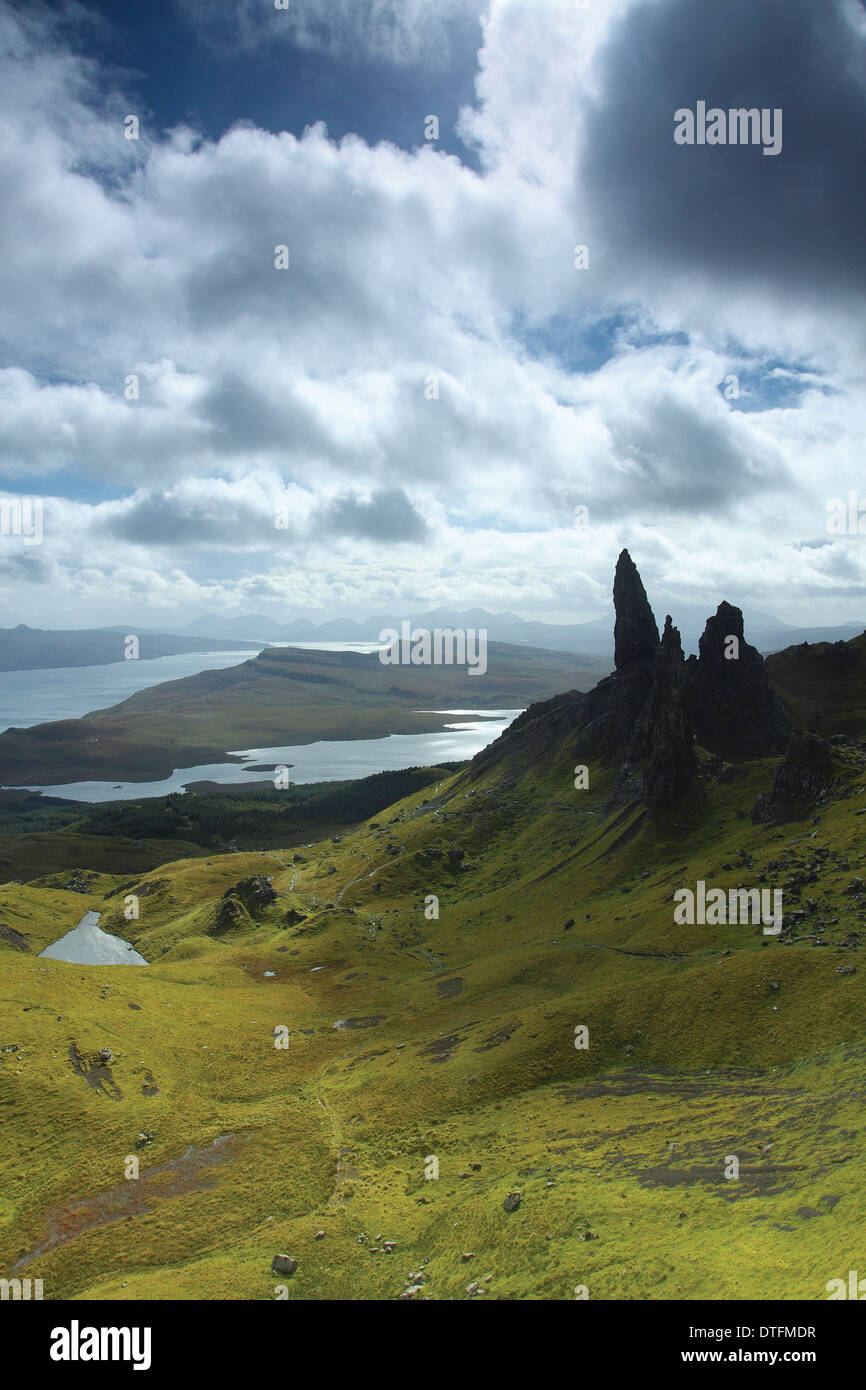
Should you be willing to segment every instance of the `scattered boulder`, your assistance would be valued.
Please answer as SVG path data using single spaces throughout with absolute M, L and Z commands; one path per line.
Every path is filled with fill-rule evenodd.
M 298 1266 L 297 1260 L 284 1254 L 279 1254 L 274 1256 L 271 1266 L 271 1272 L 286 1276 L 290 1276 L 294 1274 Z
M 522 1197 L 520 1191 L 513 1191 L 508 1194 L 504 1200 L 503 1205 L 504 1210 L 509 1213 L 517 1210 L 521 1206 Z
M 72 876 L 67 882 L 62 885 L 62 891 L 74 892 L 81 894 L 88 894 L 90 890 L 91 881 L 85 873 L 79 869 L 75 869 Z

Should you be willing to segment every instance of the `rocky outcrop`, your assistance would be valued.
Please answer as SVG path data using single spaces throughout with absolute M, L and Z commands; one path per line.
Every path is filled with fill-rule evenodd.
M 652 687 L 653 667 L 652 662 L 641 662 L 604 680 L 584 696 L 578 716 L 582 729 L 576 750 L 577 761 L 587 763 L 599 757 L 607 757 L 629 745 L 636 721 L 645 705 Z
M 616 671 L 623 671 L 636 663 L 653 661 L 659 644 L 658 628 L 638 571 L 627 550 L 623 550 L 618 559 L 614 578 L 613 595 L 616 616 L 614 630 Z
M 224 896 L 216 910 L 212 924 L 207 930 L 207 935 L 218 935 L 230 929 L 246 923 L 247 919 L 243 909 L 239 903 L 231 897 Z
M 30 952 L 31 949 L 25 936 L 5 924 L 0 923 L 0 942 L 4 942 L 18 951 L 25 953 Z
M 752 822 L 780 822 L 804 818 L 831 790 L 835 782 L 831 747 L 822 738 L 810 733 L 793 733 L 789 740 L 785 756 L 776 768 L 771 792 L 758 795 L 751 814 Z
M 581 713 L 583 728 L 576 752 L 577 759 L 584 762 L 609 755 L 631 743 L 636 723 L 649 698 L 653 683 L 655 658 L 659 647 L 658 629 L 638 571 L 627 550 L 622 550 L 617 563 L 613 589 L 615 616 L 615 673 L 601 682 L 585 696 Z
M 640 575 L 626 549 L 618 558 L 614 583 L 616 670 L 588 693 L 572 692 L 529 707 L 499 738 L 473 760 L 469 780 L 504 762 L 513 778 L 551 757 L 572 729 L 578 729 L 573 758 L 582 766 L 599 760 L 618 772 L 605 810 L 643 800 L 652 810 L 674 805 L 695 782 L 698 764 L 695 744 L 699 744 L 719 762 L 724 759 L 765 756 L 784 751 L 791 732 L 785 708 L 770 685 L 765 665 L 758 651 L 744 640 L 742 611 L 724 601 L 708 621 L 700 643 L 700 655 L 685 660 L 679 632 L 668 615 L 661 639 Z
M 706 750 L 729 758 L 767 755 L 784 751 L 791 730 L 783 705 L 770 686 L 765 664 L 757 650 L 745 641 L 742 611 L 723 601 L 713 617 L 709 618 L 699 644 L 699 658 L 690 657 L 686 672 L 689 689 L 690 716 L 697 740 Z
M 669 805 L 688 789 L 696 769 L 693 733 L 689 716 L 685 661 L 679 632 L 668 615 L 654 662 L 653 681 L 646 705 L 637 722 L 629 755 L 631 761 L 649 758 L 643 780 L 645 801 L 653 808 Z
M 87 873 L 79 869 L 73 869 L 73 875 L 67 882 L 62 885 L 62 891 L 73 892 L 81 894 L 87 894 L 91 892 L 93 882 L 95 875 Z
M 268 878 L 263 875 L 257 874 L 237 883 L 234 887 L 227 889 L 223 896 L 227 898 L 232 897 L 239 899 L 247 909 L 251 913 L 266 907 L 277 901 L 278 894 L 272 887 Z
M 691 785 L 697 768 L 696 742 L 708 751 L 727 758 L 761 756 L 783 751 L 791 732 L 784 706 L 770 687 L 764 662 L 757 650 L 745 641 L 742 611 L 724 601 L 708 621 L 699 645 L 699 656 L 685 661 L 680 636 L 668 614 L 661 639 L 639 574 L 627 550 L 619 556 L 614 584 L 616 672 L 583 698 L 576 757 L 584 762 L 621 752 L 623 760 L 613 796 L 613 805 L 640 795 L 653 810 L 674 804 Z

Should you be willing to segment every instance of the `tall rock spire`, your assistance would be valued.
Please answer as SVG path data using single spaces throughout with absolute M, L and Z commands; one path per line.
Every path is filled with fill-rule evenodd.
M 616 618 L 614 631 L 615 645 L 615 666 L 618 672 L 638 662 L 653 661 L 659 644 L 659 632 L 639 573 L 628 552 L 624 548 L 619 557 L 616 568 L 613 591 Z
M 788 719 L 781 701 L 771 688 L 764 662 L 758 651 L 745 641 L 742 611 L 738 608 L 722 601 L 715 615 L 709 618 L 699 644 L 700 659 L 688 662 L 691 690 L 691 715 L 698 742 L 709 751 L 728 757 L 762 756 L 784 751 L 790 731 Z
M 654 808 L 671 805 L 688 789 L 696 768 L 696 759 L 686 699 L 686 669 L 679 631 L 667 615 L 663 636 L 655 656 L 652 687 L 643 710 L 635 723 L 629 755 L 630 762 L 647 759 L 643 777 L 643 789 L 647 804 Z

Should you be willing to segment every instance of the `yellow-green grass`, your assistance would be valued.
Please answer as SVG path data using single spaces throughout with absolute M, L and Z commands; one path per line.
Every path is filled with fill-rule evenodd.
M 0 887 L 0 919 L 33 940 L 31 955 L 1 945 L 0 1042 L 20 1049 L 0 1056 L 0 1156 L 4 1175 L 0 1259 L 7 1273 L 45 1244 L 64 1206 L 71 1236 L 18 1268 L 44 1280 L 46 1298 L 272 1299 L 283 1284 L 293 1299 L 395 1299 L 422 1263 L 427 1278 L 416 1297 L 459 1298 L 478 1280 L 489 1297 L 571 1299 L 582 1284 L 593 1299 L 818 1298 L 863 1257 L 863 1126 L 866 978 L 857 941 L 864 910 L 848 885 L 862 870 L 863 779 L 812 819 L 781 826 L 752 826 L 747 811 L 772 778 L 773 760 L 743 764 L 728 781 L 708 781 L 676 814 L 651 822 L 636 807 L 605 813 L 612 777 L 592 767 L 589 793 L 574 790 L 569 740 L 520 775 L 501 762 L 478 778 L 462 772 L 400 803 L 354 833 L 297 850 L 177 860 L 137 878 L 101 875 L 88 896 L 62 892 L 54 880 Z M 806 922 L 782 941 L 764 936 L 760 925 L 674 926 L 673 891 L 702 879 L 714 887 L 779 886 L 826 848 L 820 880 L 801 889 L 819 903 L 805 921 L 827 919 L 820 948 Z M 136 943 L 150 967 L 80 967 L 34 956 L 93 906 L 104 926 Z M 224 891 L 252 873 L 271 875 L 280 900 L 219 935 L 209 934 Z M 114 1052 L 107 1086 L 97 1090 L 69 1059 L 71 1044 L 92 1069 L 100 1047 Z M 269 1272 L 279 1251 L 300 1261 L 287 1281 Z M 123 918 L 126 894 L 138 896 L 139 920 Z M 130 1154 L 141 1163 L 138 1180 L 123 1176 Z M 574 1047 L 577 1026 L 589 1028 L 589 1048 Z M 439 898 L 439 919 L 424 916 L 430 894 Z M 516 1189 L 523 1200 L 510 1214 L 501 1204 Z M 724 1177 L 732 1155 L 740 1160 L 739 1180 Z M 424 1177 L 429 1157 L 438 1158 L 439 1179 Z M 288 1048 L 274 1046 L 279 1027 L 288 1030 Z M 340 1019 L 370 1025 L 337 1030 Z

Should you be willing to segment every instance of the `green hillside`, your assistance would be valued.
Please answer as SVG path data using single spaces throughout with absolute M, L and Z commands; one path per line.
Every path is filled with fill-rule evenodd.
M 785 701 L 797 726 L 821 735 L 849 733 L 866 736 L 866 632 L 848 642 L 804 644 L 786 649 L 767 658 L 767 669 L 772 684 Z
M 610 806 L 616 768 L 604 758 L 589 765 L 589 790 L 574 789 L 574 696 L 531 713 L 470 767 L 418 791 L 354 832 L 299 849 L 178 859 L 141 876 L 95 875 L 86 893 L 68 893 L 57 876 L 0 888 L 0 921 L 29 940 L 30 952 L 0 942 L 4 979 L 0 1018 L 2 1205 L 1 1264 L 45 1281 L 45 1298 L 271 1299 L 282 1284 L 293 1299 L 573 1299 L 580 1285 L 595 1299 L 824 1299 L 827 1281 L 854 1266 L 863 1239 L 864 898 L 866 767 L 851 747 L 831 797 L 796 823 L 752 824 L 751 806 L 771 784 L 778 756 L 726 763 L 699 749 L 696 784 L 675 808 L 650 815 L 639 801 Z M 726 888 L 750 883 L 784 886 L 786 913 L 781 938 L 753 925 L 674 927 L 672 892 L 701 878 Z M 86 907 L 102 913 L 101 927 L 132 940 L 150 967 L 84 967 L 37 958 L 36 952 L 74 924 Z M 277 898 L 257 904 L 247 879 L 269 877 Z M 269 1270 L 279 1252 L 299 1261 L 290 1279 Z M 140 920 L 124 919 L 126 894 L 139 896 Z M 138 1180 L 123 1177 L 129 1154 L 141 1161 Z M 576 1027 L 589 1028 L 589 1047 L 575 1048 Z M 438 898 L 439 920 L 424 916 L 430 894 Z M 740 1178 L 724 1177 L 734 1155 Z

